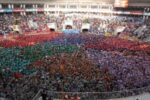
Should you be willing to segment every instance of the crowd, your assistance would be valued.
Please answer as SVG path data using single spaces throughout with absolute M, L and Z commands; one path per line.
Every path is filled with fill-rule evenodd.
M 13 25 L 14 16 L 10 15 L 0 15 L 0 35 L 2 35 L 6 33 L 8 34 L 9 33 L 12 31 L 12 26 L 10 25 Z
M 150 62 L 148 59 L 147 61 L 142 59 L 142 58 L 135 57 L 131 55 L 130 56 L 126 56 L 122 55 L 119 53 L 103 51 L 99 52 L 94 50 L 88 50 L 87 53 L 90 59 L 92 59 L 95 63 L 99 65 L 100 67 L 105 68 L 110 71 L 110 73 L 117 79 L 116 81 L 115 79 L 117 88 L 115 89 L 123 90 L 127 89 L 138 88 L 143 87 L 149 85 L 150 78 L 149 74 L 150 72 L 149 68 Z
M 61 95 L 57 94 L 54 95 L 55 92 L 91 92 L 91 98 L 105 98 L 118 97 L 117 95 L 113 95 L 113 92 L 116 93 L 115 91 L 125 91 L 120 93 L 119 97 L 123 96 L 127 96 L 131 95 L 131 94 L 126 91 L 132 89 L 136 90 L 132 92 L 132 96 L 140 92 L 138 89 L 149 86 L 150 78 L 150 60 L 149 50 L 130 50 L 134 44 L 139 47 L 141 43 L 132 42 L 130 46 L 122 49 L 122 50 L 115 48 L 122 44 L 114 45 L 113 46 L 114 49 L 108 49 L 109 47 L 102 46 L 98 48 L 91 48 L 91 46 L 87 47 L 86 44 L 94 45 L 98 39 L 107 42 L 113 42 L 113 41 L 106 41 L 109 39 L 102 36 L 92 35 L 93 34 L 85 35 L 86 34 L 76 35 L 71 34 L 69 35 L 61 35 L 52 40 L 37 44 L 33 46 L 29 47 L 0 48 L 1 59 L 0 66 L 1 64 L 0 87 L 0 96 L 7 98 L 11 100 L 29 100 L 34 97 L 37 92 L 41 89 L 47 92 L 45 96 L 48 98 L 75 98 L 76 96 L 80 99 L 88 98 L 90 97 L 86 94 L 81 95 L 80 93 L 67 95 L 62 93 Z M 112 94 L 106 97 L 96 94 L 92 94 L 92 92 L 105 93 L 112 93 Z M 123 40 L 123 43 L 130 44 L 131 41 Z M 149 47 L 149 43 L 142 43 L 148 46 L 145 47 Z M 146 91 L 150 88 L 146 88 L 145 90 L 142 89 L 142 91 Z M 122 40 L 119 39 L 121 44 Z M 13 92 L 11 95 L 10 91 Z M 119 38 L 115 38 L 116 40 Z M 111 40 L 113 39 L 110 37 Z
M 62 34 L 60 34 L 56 32 L 48 32 L 47 34 L 47 31 L 45 35 L 45 33 L 40 33 L 36 35 L 32 34 L 33 35 L 28 35 L 14 36 L 10 37 L 12 38 L 2 40 L 1 42 L 0 40 L 0 46 L 3 47 L 7 48 L 14 47 L 23 47 L 35 45 L 35 44 L 40 43 L 45 41 L 49 41 L 52 40 L 57 37 L 61 35 Z
M 56 26 L 58 31 L 62 31 L 64 26 L 65 20 L 71 19 L 73 22 L 73 28 L 80 30 L 81 30 L 83 24 L 85 23 L 89 23 L 90 25 L 89 33 L 96 34 L 104 35 L 107 33 L 111 34 L 112 35 L 123 35 L 136 36 L 139 38 L 145 38 L 145 36 L 147 36 L 149 29 L 149 24 L 144 21 L 140 18 L 124 17 L 111 17 L 107 19 L 97 18 L 87 18 L 83 17 L 71 16 L 60 15 L 56 17 L 57 16 L 50 16 L 42 14 L 30 15 L 23 16 L 19 15 L 5 15 L 5 14 L 0 16 L 0 31 L 2 34 L 7 33 L 11 33 L 13 30 L 14 25 L 19 25 L 22 33 L 26 33 L 37 30 L 35 31 L 39 32 L 40 31 L 48 30 L 47 23 L 55 23 L 58 25 Z M 118 27 L 125 27 L 125 29 L 119 32 L 117 31 L 118 29 Z M 137 29 L 142 28 L 140 27 L 145 27 L 142 31 Z
M 20 36 L 14 37 L 18 42 L 5 40 L 0 42 L 0 46 L 4 47 L 6 48 L 0 48 L 0 97 L 8 98 L 8 100 L 31 100 L 36 94 L 40 90 L 42 90 L 41 95 L 44 99 L 49 98 L 57 98 L 77 100 L 87 99 L 107 98 L 128 96 L 131 95 L 135 95 L 142 92 L 149 92 L 150 74 L 150 44 L 136 41 L 132 41 L 120 39 L 116 37 L 103 37 L 108 33 L 112 35 L 122 36 L 124 35 L 141 37 L 141 33 L 144 37 L 143 33 L 149 34 L 149 30 L 138 30 L 141 26 L 145 28 L 149 27 L 149 24 L 142 21 L 137 18 L 115 17 L 111 19 L 86 18 L 71 17 L 66 17 L 62 15 L 57 17 L 37 14 L 37 15 L 16 16 L 10 15 L 0 15 L 0 30 L 1 34 L 11 33 L 13 28 L 14 23 L 19 25 L 23 33 L 29 33 L 33 31 L 38 31 L 35 33 L 39 33 L 48 30 L 47 23 L 56 22 L 58 30 L 62 30 L 64 22 L 68 18 L 73 20 L 74 28 L 81 29 L 83 23 L 90 23 L 90 27 L 89 34 L 71 34 L 67 35 L 63 34 L 61 35 L 53 33 L 50 34 Z M 126 28 L 121 32 L 116 33 L 118 25 Z M 86 92 L 90 92 L 91 94 L 86 94 Z M 58 91 L 61 94 L 57 94 Z
M 42 44 L 38 44 L 34 46 L 28 47 L 23 47 L 25 48 L 20 47 L 8 48 L 1 48 L 0 51 L 1 55 L 0 70 L 0 97 L 4 97 L 9 99 L 10 100 L 30 100 L 35 96 L 38 91 L 39 90 L 44 87 L 43 79 L 41 73 L 40 75 L 40 71 L 35 70 L 37 69 L 31 68 L 29 67 L 32 63 L 43 58 L 47 56 L 50 56 L 62 53 L 63 52 L 70 53 L 77 49 L 75 46 L 65 46 L 61 45 L 61 46 L 50 44 L 52 43 L 44 43 Z M 36 77 L 37 79 L 37 84 L 35 81 Z

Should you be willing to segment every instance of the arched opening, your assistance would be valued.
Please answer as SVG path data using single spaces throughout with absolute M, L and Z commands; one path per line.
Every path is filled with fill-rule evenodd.
M 82 29 L 82 31 L 83 33 L 88 32 L 89 32 L 89 29 Z
M 50 29 L 51 32 L 55 32 L 55 29 L 51 28 Z
M 72 29 L 72 26 L 70 25 L 66 25 L 65 29 Z

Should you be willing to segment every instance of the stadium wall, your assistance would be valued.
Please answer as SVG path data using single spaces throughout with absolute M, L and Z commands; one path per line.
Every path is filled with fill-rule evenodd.
M 59 14 L 61 12 L 65 12 L 65 13 L 69 12 L 82 13 L 97 13 L 98 15 L 101 14 L 107 14 L 111 15 L 113 14 L 117 15 L 121 14 L 126 15 L 138 15 L 142 16 L 143 15 L 150 16 L 150 12 L 140 11 L 114 11 L 114 4 L 117 2 L 114 0 L 79 0 L 72 0 L 75 2 L 70 2 L 70 0 L 35 0 L 1 0 L 0 3 L 0 13 L 19 13 L 24 14 L 29 12 L 30 13 L 40 13 L 38 12 L 47 13 L 55 13 Z M 126 6 L 130 6 L 129 7 L 133 4 L 135 4 L 137 3 L 133 2 L 126 0 L 130 3 Z M 122 2 L 119 0 L 116 1 L 120 3 Z M 150 1 L 147 1 L 147 5 L 148 7 L 148 2 Z M 138 2 L 137 4 L 138 5 Z

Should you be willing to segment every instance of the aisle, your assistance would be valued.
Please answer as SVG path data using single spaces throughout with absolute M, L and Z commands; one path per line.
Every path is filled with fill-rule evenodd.
M 116 99 L 118 98 L 114 99 L 109 99 L 110 100 L 150 100 L 150 94 L 148 93 L 144 93 L 146 94 L 137 95 L 139 96 L 135 96 L 123 98 Z M 42 97 L 41 97 L 37 100 L 42 100 Z M 61 100 L 59 99 L 52 99 L 55 100 Z M 103 99 L 99 99 L 97 100 L 101 100 Z M 108 99 L 104 99 L 107 100 L 108 100 Z

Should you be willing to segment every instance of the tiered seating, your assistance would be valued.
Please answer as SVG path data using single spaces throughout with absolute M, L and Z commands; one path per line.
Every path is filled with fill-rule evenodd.
M 91 41 L 89 41 L 86 45 L 87 48 L 92 48 L 104 50 L 111 50 L 126 49 L 136 51 L 145 51 L 150 52 L 150 44 L 146 43 L 141 43 L 136 41 L 135 43 L 135 41 L 133 42 L 134 41 L 124 40 L 123 39 L 108 37 L 110 38 L 97 38 L 97 40 Z
M 34 45 L 37 43 L 38 43 L 51 40 L 55 38 L 60 34 L 58 33 L 49 33 L 47 34 L 32 35 L 27 35 L 15 37 L 14 36 L 13 40 L 8 40 L 0 41 L 0 46 L 8 48 L 9 47 L 13 47 L 17 46 L 22 47 Z
M 0 64 L 1 72 L 3 68 L 4 69 L 8 68 L 13 72 L 21 72 L 25 74 L 31 73 L 27 71 L 26 66 L 33 62 L 37 60 L 39 60 L 46 56 L 50 56 L 55 54 L 58 53 L 66 52 L 70 53 L 68 52 L 72 52 L 77 48 L 74 46 L 58 46 L 48 43 L 44 43 L 46 44 L 38 44 L 34 46 L 21 48 L 6 48 L 8 49 L 4 48 L 0 49 L 0 54 L 1 60 Z
M 61 36 L 61 35 L 56 38 L 45 41 L 45 36 L 40 40 L 38 37 L 32 40 L 32 37 L 26 38 L 18 38 L 19 41 L 24 40 L 31 42 L 37 41 L 36 42 L 40 41 L 41 42 L 32 46 L 23 47 L 1 48 L 0 51 L 0 56 L 1 60 L 0 65 L 0 72 L 4 79 L 0 79 L 0 83 L 3 84 L 0 88 L 7 91 L 6 87 L 7 88 L 14 92 L 14 95 L 7 93 L 18 100 L 29 100 L 37 90 L 42 89 L 47 89 L 51 92 L 55 91 L 76 92 L 104 92 L 104 93 L 124 90 L 135 89 L 136 92 L 132 91 L 132 95 L 135 94 L 137 93 L 137 89 L 140 88 L 149 86 L 150 74 L 150 65 L 149 44 L 147 43 L 134 42 L 111 37 L 107 38 L 102 36 L 90 35 L 73 35 Z M 97 99 L 100 98 L 113 97 L 113 95 L 105 96 L 100 95 L 99 97 L 97 94 L 92 96 Z M 6 80 L 12 84 L 5 87 Z M 125 92 L 126 96 L 131 95 L 131 94 Z M 22 97 L 27 93 L 26 99 Z M 124 91 L 122 96 L 121 92 L 119 97 L 124 96 Z M 3 90 L 2 93 L 6 94 Z M 8 80 L 12 78 L 12 81 Z M 33 74 L 33 72 L 37 72 Z

